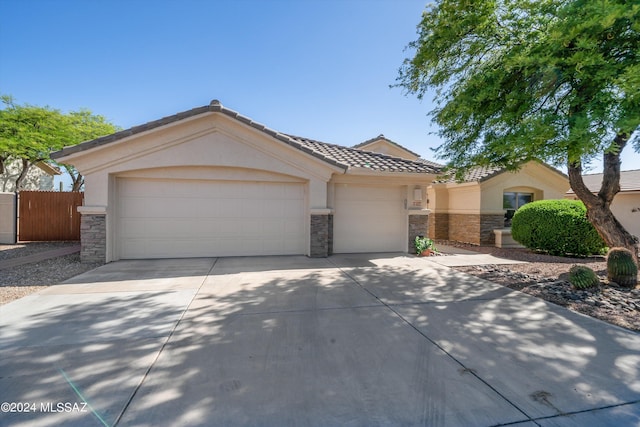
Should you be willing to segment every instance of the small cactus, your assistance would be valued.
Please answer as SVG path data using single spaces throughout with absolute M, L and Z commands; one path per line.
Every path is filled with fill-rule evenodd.
M 584 289 L 597 286 L 599 285 L 600 281 L 594 271 L 587 267 L 578 265 L 574 265 L 569 272 L 569 281 L 575 289 Z
M 636 266 L 632 252 L 625 248 L 617 247 L 610 250 L 607 256 L 607 276 L 609 281 L 614 282 L 623 287 L 632 288 L 636 286 L 637 282 L 638 267 Z

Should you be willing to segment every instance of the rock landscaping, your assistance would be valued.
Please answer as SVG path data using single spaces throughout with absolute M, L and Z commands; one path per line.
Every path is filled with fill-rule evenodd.
M 492 265 L 461 267 L 454 267 L 457 271 L 462 271 L 502 285 L 537 297 L 572 310 L 631 330 L 640 331 L 640 286 L 633 289 L 621 287 L 617 284 L 607 280 L 606 262 L 604 257 L 567 258 L 535 253 L 525 249 L 503 249 L 492 247 L 483 247 L 446 242 L 446 244 L 459 246 L 469 250 L 490 254 L 498 257 L 525 261 L 529 263 L 504 266 Z M 569 281 L 569 271 L 573 265 L 582 265 L 591 268 L 600 279 L 600 286 L 584 289 L 575 289 Z

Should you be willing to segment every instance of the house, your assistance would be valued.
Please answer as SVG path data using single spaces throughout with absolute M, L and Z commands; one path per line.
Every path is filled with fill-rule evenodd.
M 469 171 L 460 183 L 452 178 L 440 177 L 427 187 L 426 207 L 430 212 L 429 219 L 428 234 L 431 239 L 459 241 L 479 245 L 495 245 L 501 247 L 520 246 L 510 238 L 510 220 L 517 209 L 524 204 L 535 200 L 550 199 L 562 199 L 569 186 L 568 177 L 559 171 L 543 163 L 533 161 L 526 164 L 518 172 L 509 172 L 504 169 L 492 167 L 478 167 Z M 356 148 L 390 154 L 402 158 L 414 161 L 422 161 L 437 167 L 441 166 L 423 159 L 417 154 L 388 139 L 383 134 L 355 146 Z
M 527 203 L 538 200 L 549 199 L 561 199 L 569 187 L 568 176 L 542 162 L 530 161 L 515 172 L 493 167 L 478 167 L 469 171 L 461 182 L 457 182 L 452 178 L 439 180 L 428 186 L 427 192 L 428 196 L 427 207 L 431 212 L 429 219 L 429 236 L 435 239 L 444 239 L 480 245 L 494 244 L 499 247 L 520 246 L 511 239 L 510 220 L 517 209 Z
M 615 196 L 611 205 L 611 210 L 620 223 L 633 235 L 640 238 L 640 170 L 630 170 L 628 171 L 621 171 L 620 178 L 620 192 Z M 595 193 L 599 192 L 603 177 L 603 173 L 583 175 L 584 183 L 591 192 Z M 571 188 L 564 196 L 569 199 L 578 199 Z
M 23 190 L 54 191 L 54 175 L 61 175 L 61 171 L 56 167 L 42 161 L 36 163 L 30 167 L 26 177 L 23 182 Z M 0 174 L 0 192 L 12 192 L 16 191 L 16 181 L 20 174 L 22 169 L 21 160 L 14 160 L 7 163 L 3 174 Z
M 496 233 L 504 232 L 505 217 L 524 202 L 546 198 L 561 198 L 568 189 L 568 177 L 541 163 L 531 162 L 516 173 L 480 168 L 472 172 L 463 183 L 439 179 L 443 171 L 442 165 L 422 159 L 416 154 L 381 135 L 354 147 L 345 147 L 278 132 L 239 114 L 214 100 L 208 105 L 183 112 L 52 153 L 52 158 L 74 166 L 85 176 L 85 205 L 78 208 L 82 216 L 82 259 L 88 261 L 111 261 L 121 259 L 215 256 L 304 254 L 313 257 L 325 257 L 334 253 L 378 252 L 413 252 L 415 236 L 423 235 L 478 244 L 493 244 Z
M 324 257 L 333 253 L 411 251 L 414 237 L 428 233 L 427 187 L 442 171 L 436 163 L 410 160 L 365 150 L 340 146 L 277 132 L 235 112 L 214 100 L 208 105 L 183 112 L 52 153 L 52 158 L 75 166 L 85 177 L 85 205 L 79 208 L 82 215 L 82 260 L 111 261 L 121 259 L 214 256 L 303 254 L 313 257 Z

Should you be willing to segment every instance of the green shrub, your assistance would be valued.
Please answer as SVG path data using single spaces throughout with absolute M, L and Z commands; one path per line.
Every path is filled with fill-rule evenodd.
M 617 247 L 610 250 L 607 256 L 607 274 L 609 281 L 616 282 L 619 286 L 634 288 L 637 283 L 637 279 L 638 269 L 635 263 L 632 252 L 625 248 Z
M 606 249 L 606 245 L 586 216 L 586 209 L 582 201 L 566 200 L 542 200 L 526 204 L 515 213 L 512 222 L 512 238 L 529 249 L 547 252 L 553 255 L 566 256 L 570 255 L 585 256 L 595 254 L 603 254 Z
M 584 289 L 594 287 L 599 285 L 600 281 L 595 272 L 591 269 L 585 266 L 574 265 L 569 272 L 569 281 L 575 289 Z

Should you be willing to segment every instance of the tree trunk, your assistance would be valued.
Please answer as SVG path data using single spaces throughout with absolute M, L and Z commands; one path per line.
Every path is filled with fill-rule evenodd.
M 571 187 L 579 199 L 585 204 L 587 211 L 587 217 L 609 247 L 624 247 L 630 250 L 634 255 L 636 263 L 638 265 L 638 240 L 625 229 L 612 213 L 610 207 L 614 197 L 620 190 L 620 153 L 626 144 L 629 136 L 624 133 L 619 133 L 614 140 L 615 153 L 604 153 L 604 165 L 602 186 L 598 194 L 593 194 L 585 185 L 582 178 L 582 162 L 568 162 L 568 174 Z
M 82 191 L 81 190 L 84 183 L 84 176 L 79 173 L 76 174 L 78 175 L 71 175 L 72 179 L 72 187 L 71 191 L 76 192 Z
M 26 177 L 26 176 L 31 165 L 29 161 L 26 159 L 21 159 L 22 165 L 22 169 L 19 175 L 16 180 L 15 189 L 15 191 L 19 191 L 22 190 L 22 183 Z
M 82 187 L 84 184 L 84 179 L 83 175 L 78 172 L 73 166 L 64 164 L 60 165 L 66 170 L 72 181 L 72 187 L 71 191 L 76 192 L 81 191 Z

